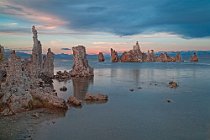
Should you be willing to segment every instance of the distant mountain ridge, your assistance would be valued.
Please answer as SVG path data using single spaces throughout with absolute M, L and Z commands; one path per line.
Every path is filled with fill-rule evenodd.
M 180 52 L 181 56 L 185 58 L 187 57 L 191 58 L 189 57 L 195 52 L 197 53 L 198 57 L 206 58 L 210 58 L 210 51 L 181 51 L 173 52 L 175 51 L 171 51 L 166 53 L 170 56 L 175 56 L 177 52 Z M 60 54 L 55 54 L 55 59 L 73 59 L 73 55 L 71 55 L 62 53 Z M 30 58 L 31 56 L 31 54 L 25 53 L 26 52 L 16 51 L 17 56 L 19 56 L 24 59 L 26 58 Z M 97 59 L 97 54 L 92 54 L 94 55 L 87 55 L 87 58 L 90 59 Z M 5 52 L 5 56 L 7 59 L 10 55 L 10 52 L 12 52 L 8 50 L 6 51 Z M 110 54 L 104 54 L 105 58 L 110 58 Z M 156 55 L 159 55 L 161 53 L 165 53 L 162 51 L 160 52 L 156 52 Z

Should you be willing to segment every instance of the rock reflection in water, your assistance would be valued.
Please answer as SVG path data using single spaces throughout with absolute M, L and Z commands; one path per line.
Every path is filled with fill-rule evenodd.
M 73 88 L 73 93 L 74 97 L 75 97 L 80 100 L 84 100 L 86 94 L 88 90 L 90 84 L 93 84 L 94 78 L 92 77 L 84 77 L 80 78 L 72 78 Z
M 84 77 L 82 78 L 72 78 L 73 88 L 73 96 L 77 98 L 75 99 L 81 100 L 86 102 L 84 103 L 89 104 L 100 104 L 105 103 L 108 101 L 106 100 L 101 100 L 91 101 L 89 100 L 85 101 L 85 95 L 86 97 L 87 93 L 91 95 L 95 95 L 99 93 L 89 93 L 88 90 L 89 87 L 92 83 L 93 85 L 94 79 L 93 77 Z

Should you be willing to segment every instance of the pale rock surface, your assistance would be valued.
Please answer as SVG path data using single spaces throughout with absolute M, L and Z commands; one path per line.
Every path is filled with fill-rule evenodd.
M 37 31 L 35 27 L 36 26 L 32 26 L 33 39 L 34 45 L 33 43 L 32 56 L 32 68 L 31 66 L 32 70 L 31 68 L 32 72 L 32 76 L 37 77 L 35 78 L 39 77 L 40 73 L 41 75 L 42 69 L 42 46 L 40 41 L 38 40 Z
M 6 76 L 6 81 L 2 86 L 2 91 L 4 91 L 4 95 L 2 98 L 2 103 L 6 104 L 7 105 L 3 113 L 5 115 L 7 115 L 7 113 L 15 112 L 19 112 L 23 110 L 28 107 L 28 103 L 32 100 L 32 97 L 29 92 L 31 81 L 28 76 L 28 74 L 22 66 L 22 63 L 20 58 L 16 56 L 16 55 L 15 51 L 12 51 L 11 55 L 8 61 L 8 67 L 6 68 L 7 78 Z
M 133 49 L 127 52 L 124 52 L 121 56 L 120 58 L 121 62 L 143 62 L 143 54 L 140 49 L 140 44 L 139 46 L 138 40 L 135 45 L 134 44 Z
M 70 96 L 67 102 L 68 103 L 71 105 L 76 106 L 82 106 L 82 100 L 80 100 L 73 96 Z
M 92 76 L 94 75 L 93 70 L 94 69 L 90 67 L 88 63 L 88 61 L 86 57 L 86 50 L 84 46 L 78 45 L 80 46 L 72 47 L 74 59 L 73 62 L 74 63 L 71 72 L 70 70 L 70 75 L 73 77 L 83 77 Z
M 38 107 L 58 108 L 67 109 L 66 101 L 58 97 L 52 85 L 45 83 L 46 79 L 44 76 L 45 81 L 38 78 L 42 75 L 42 72 L 48 76 L 46 77 L 53 77 L 54 75 L 54 63 L 53 65 L 54 55 L 49 48 L 45 61 L 42 61 L 42 49 L 41 44 L 37 36 L 37 31 L 33 25 L 32 29 L 33 35 L 33 40 L 34 44 L 33 47 L 31 61 L 30 59 L 24 60 L 17 56 L 14 50 L 12 52 L 9 59 L 4 64 L 0 63 L 1 68 L 0 71 L 0 111 L 0 115 L 10 115 Z M 51 79 L 46 80 L 50 83 Z M 6 70 L 6 77 L 5 79 L 5 72 Z
M 46 57 L 45 55 L 43 58 L 43 68 L 42 73 L 47 76 L 51 78 L 55 77 L 54 76 L 54 54 L 49 47 Z

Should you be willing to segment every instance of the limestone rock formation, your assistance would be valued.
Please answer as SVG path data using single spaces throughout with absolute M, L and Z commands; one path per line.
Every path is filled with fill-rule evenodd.
M 33 40 L 34 44 L 33 47 L 31 60 L 27 59 L 24 60 L 17 56 L 14 50 L 12 52 L 9 59 L 4 63 L 0 63 L 0 90 L 0 115 L 9 115 L 28 110 L 34 108 L 38 107 L 59 108 L 67 109 L 66 101 L 58 97 L 52 85 L 48 83 L 52 83 L 52 79 L 54 76 L 54 63 L 53 65 L 54 55 L 49 48 L 46 58 L 42 62 L 42 49 L 41 44 L 37 36 L 37 31 L 33 25 L 32 29 L 33 35 Z M 44 81 L 38 78 L 40 77 L 46 81 Z M 2 49 L 1 47 L 1 52 L 3 52 Z
M 134 44 L 133 49 L 127 52 L 124 52 L 121 56 L 120 58 L 121 62 L 143 62 L 143 54 L 140 49 L 140 44 L 139 46 L 138 40 L 135 45 Z
M 37 31 L 35 27 L 36 26 L 32 26 L 33 39 L 34 45 L 33 43 L 32 56 L 32 68 L 31 66 L 32 74 L 31 72 L 32 76 L 37 77 L 39 77 L 40 73 L 41 75 L 42 69 L 42 46 L 40 41 L 38 40 Z
M 175 57 L 175 62 L 181 62 L 182 60 L 180 53 L 181 52 L 178 52 Z
M 71 105 L 76 106 L 82 106 L 82 100 L 80 100 L 73 96 L 70 96 L 67 102 L 68 103 Z
M 134 45 L 132 50 L 128 51 L 125 51 L 120 57 L 120 61 L 123 62 L 180 62 L 182 61 L 180 53 L 178 52 L 176 56 L 174 57 L 169 56 L 167 53 L 168 52 L 162 53 L 158 56 L 156 56 L 154 50 L 148 50 L 148 53 L 141 52 L 139 42 L 138 44 L 138 40 L 135 45 Z M 118 56 L 116 51 L 112 49 L 111 50 L 111 58 L 112 62 L 118 62 Z M 196 57 L 195 58 L 196 60 Z
M 176 82 L 172 81 L 168 83 L 170 84 L 168 86 L 171 88 L 177 88 L 178 86 L 178 84 Z
M 105 60 L 104 56 L 102 52 L 99 52 L 98 57 L 98 61 L 100 62 L 104 62 Z
M 85 101 L 92 101 L 90 102 L 99 101 L 103 101 L 104 99 L 104 101 L 108 100 L 108 96 L 106 95 L 100 94 L 92 95 L 87 93 L 85 97 Z
M 7 76 L 6 78 L 6 82 L 4 83 L 2 83 L 2 91 L 4 91 L 4 95 L 1 102 L 7 105 L 7 108 L 5 108 L 2 113 L 7 115 L 11 113 L 19 112 L 23 110 L 28 107 L 28 103 L 32 100 L 32 97 L 29 91 L 31 83 L 31 81 L 28 76 L 28 74 L 22 66 L 21 58 L 16 56 L 16 55 L 15 51 L 12 51 L 11 55 L 8 61 L 8 66 L 6 69 Z
M 194 52 L 193 56 L 191 56 L 191 62 L 198 62 L 198 57 L 196 53 Z
M 48 92 L 38 89 L 34 89 L 30 91 L 31 94 L 33 98 L 32 102 L 30 102 L 32 107 L 33 108 L 37 108 L 42 107 L 54 109 L 59 108 L 63 109 L 67 109 L 68 107 L 64 99 L 59 98 L 51 93 L 46 93 Z
M 118 54 L 116 51 L 111 48 L 111 62 L 118 62 L 119 61 Z
M 132 55 L 128 52 L 125 52 L 121 55 L 120 60 L 122 62 L 131 62 L 131 58 L 130 55 Z
M 58 80 L 59 82 L 66 81 L 70 79 L 71 79 L 71 77 L 70 73 L 65 70 L 64 72 L 59 71 L 55 74 L 57 75 L 54 75 L 54 78 Z
M 2 62 L 4 58 L 4 47 L 0 45 L 0 62 Z
M 43 64 L 42 68 L 43 66 L 42 72 L 43 74 L 51 78 L 55 77 L 54 76 L 54 53 L 52 52 L 50 48 L 49 48 L 46 56 L 43 57 Z
M 137 40 L 136 45 L 133 46 L 133 55 L 132 55 L 135 62 L 142 62 L 142 53 L 140 49 L 140 45 L 139 44 Z
M 165 53 L 161 53 L 157 58 L 156 61 L 159 62 L 174 62 L 174 58 L 170 57 L 167 53 L 166 51 Z
M 146 61 L 147 62 L 155 62 L 156 61 L 156 57 L 154 51 L 155 50 L 151 50 L 151 52 L 148 50 Z
M 70 75 L 73 77 L 81 77 L 92 76 L 94 75 L 93 70 L 94 69 L 90 67 L 88 63 L 88 61 L 86 57 L 86 50 L 84 46 L 79 45 L 79 46 L 74 47 L 72 48 L 73 52 L 74 59 L 73 63 L 74 63 L 71 72 L 70 70 Z

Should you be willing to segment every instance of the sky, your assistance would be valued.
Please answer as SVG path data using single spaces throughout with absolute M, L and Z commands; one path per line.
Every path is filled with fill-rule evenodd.
M 30 52 L 33 46 L 31 28 L 34 24 L 38 32 L 38 37 L 41 42 L 44 52 L 46 52 L 48 48 L 51 48 L 54 53 L 64 53 L 71 54 L 71 47 L 79 45 L 84 45 L 89 54 L 96 54 L 99 52 L 109 53 L 111 48 L 112 48 L 119 52 L 129 51 L 138 40 L 142 51 L 147 52 L 147 50 L 164 51 L 176 51 L 199 50 L 210 50 L 210 0 L 0 0 L 0 44 L 9 49 L 13 49 L 21 51 Z

